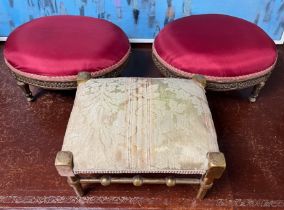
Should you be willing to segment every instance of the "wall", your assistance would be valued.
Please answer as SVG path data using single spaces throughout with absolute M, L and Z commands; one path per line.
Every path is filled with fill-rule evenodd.
M 7 37 L 11 31 L 18 26 L 28 21 L 41 16 L 64 14 L 82 15 L 103 18 L 111 21 L 120 26 L 126 32 L 130 39 L 152 39 L 164 25 L 173 20 L 184 16 L 197 14 L 210 13 L 215 13 L 228 14 L 246 19 L 257 24 L 265 30 L 273 39 L 279 43 L 283 34 L 284 28 L 284 0 L 0 0 L 0 37 Z M 171 2 L 172 6 L 169 6 Z

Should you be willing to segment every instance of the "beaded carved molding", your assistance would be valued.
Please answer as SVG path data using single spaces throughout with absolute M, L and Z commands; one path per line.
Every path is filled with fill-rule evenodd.
M 210 90 L 219 91 L 226 91 L 231 90 L 242 89 L 254 86 L 262 82 L 266 82 L 266 81 L 269 77 L 275 65 L 275 63 L 265 74 L 258 76 L 257 76 L 253 78 L 240 80 L 227 82 L 221 82 L 209 80 L 206 81 L 206 89 Z M 171 70 L 161 63 L 154 53 L 152 55 L 153 60 L 155 64 L 164 76 L 168 77 L 185 78 L 189 78 L 188 76 L 182 75 L 176 72 Z

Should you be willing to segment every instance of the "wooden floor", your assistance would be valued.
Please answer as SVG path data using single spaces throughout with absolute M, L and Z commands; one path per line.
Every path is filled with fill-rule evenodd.
M 95 185 L 93 189 L 86 197 L 78 198 L 67 184 L 65 179 L 58 175 L 54 166 L 55 154 L 60 150 L 69 116 L 73 103 L 75 91 L 50 91 L 32 88 L 37 97 L 36 102 L 28 103 L 5 66 L 2 53 L 3 49 L 3 42 L 0 46 L 0 184 L 0 207 L 37 207 L 79 207 L 135 209 L 141 208 L 154 209 L 258 209 L 267 208 L 284 209 L 284 47 L 279 47 L 279 60 L 276 68 L 256 103 L 249 103 L 247 99 L 250 90 L 236 91 L 223 93 L 213 92 L 207 93 L 209 103 L 217 131 L 220 149 L 225 155 L 227 162 L 227 169 L 222 179 L 218 180 L 204 201 L 195 200 L 197 187 L 185 186 L 178 186 L 170 189 L 165 186 L 143 186 L 138 188 L 130 185 L 114 185 L 107 187 Z M 151 50 L 150 46 L 133 45 L 133 50 L 130 61 L 122 76 L 160 77 L 161 76 L 153 64 L 151 57 Z

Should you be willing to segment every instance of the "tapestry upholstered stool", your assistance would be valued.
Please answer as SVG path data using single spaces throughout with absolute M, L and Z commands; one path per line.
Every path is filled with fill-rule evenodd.
M 130 45 L 127 37 L 121 29 L 115 25 L 107 21 L 90 17 L 74 16 L 51 16 L 36 19 L 19 27 L 11 33 L 5 45 L 4 52 L 4 57 L 7 64 L 16 80 L 18 85 L 22 88 L 28 100 L 31 101 L 33 97 L 28 85 L 32 85 L 48 89 L 72 89 L 76 88 L 76 77 L 78 73 L 83 71 L 91 73 L 92 77 L 101 77 L 116 76 L 126 62 L 130 52 Z
M 68 182 L 74 189 L 78 197 L 83 195 L 83 184 L 99 183 L 105 186 L 114 183 L 131 183 L 136 186 L 144 184 L 165 184 L 170 187 L 179 184 L 199 184 L 200 188 L 197 197 L 203 199 L 208 189 L 212 187 L 214 179 L 220 178 L 225 168 L 226 163 L 223 154 L 219 152 L 214 126 L 206 98 L 204 88 L 201 84 L 202 79 L 196 77 L 192 80 L 169 78 L 116 78 L 94 79 L 85 81 L 90 77 L 86 74 L 81 74 L 78 79 L 79 83 L 73 108 L 67 128 L 62 149 L 57 155 L 55 165 L 60 175 L 68 177 Z
M 256 25 L 242 19 L 225 15 L 209 14 L 207 15 L 195 15 L 179 19 L 169 24 L 159 33 L 154 42 L 153 47 L 153 57 L 154 61 L 163 74 L 170 77 L 175 77 L 190 78 L 196 74 L 202 75 L 206 78 L 207 84 L 206 89 L 218 91 L 222 91 L 247 88 L 248 87 L 254 87 L 253 91 L 249 99 L 251 102 L 255 102 L 260 90 L 264 85 L 275 65 L 277 60 L 277 49 L 272 39 L 260 28 Z

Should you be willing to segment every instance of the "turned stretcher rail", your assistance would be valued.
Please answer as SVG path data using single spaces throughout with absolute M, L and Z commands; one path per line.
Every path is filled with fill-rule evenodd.
M 99 178 L 80 178 L 80 183 L 83 184 L 99 183 L 105 186 L 112 184 L 132 184 L 136 186 L 140 186 L 144 184 L 165 184 L 168 186 L 173 186 L 177 184 L 200 184 L 202 180 L 195 178 L 174 178 L 170 177 L 162 178 L 146 178 L 139 176 L 134 176 L 133 178 L 123 177 L 117 177 L 103 176 Z
M 74 174 L 73 167 L 73 154 L 68 151 L 61 151 L 57 153 L 55 163 L 56 169 L 61 176 L 67 177 L 67 181 L 70 186 L 75 190 L 76 195 L 80 197 L 84 195 L 84 187 L 82 187 L 82 184 L 88 184 L 99 183 L 104 186 L 108 186 L 112 183 L 123 184 L 132 184 L 135 186 L 140 186 L 144 184 L 165 184 L 169 187 L 173 187 L 177 184 L 195 184 L 200 185 L 197 195 L 197 199 L 203 199 L 208 191 L 213 185 L 213 181 L 221 177 L 226 167 L 226 163 L 225 161 L 224 154 L 220 152 L 213 152 L 207 153 L 208 164 L 208 168 L 206 172 L 200 179 L 196 178 L 175 178 L 170 176 L 163 178 L 150 178 L 142 177 L 142 175 L 137 175 L 133 177 L 112 177 L 109 175 L 101 175 L 100 177 L 96 177 L 84 178 L 79 175 Z

